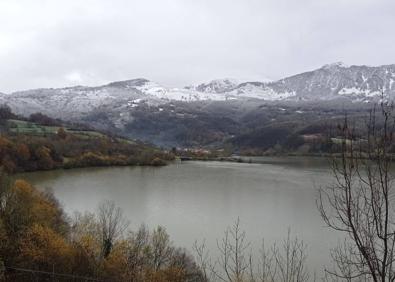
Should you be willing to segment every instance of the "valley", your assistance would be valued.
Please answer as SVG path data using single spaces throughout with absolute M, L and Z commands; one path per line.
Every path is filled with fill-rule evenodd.
M 327 152 L 328 140 L 337 136 L 328 136 L 328 132 L 347 115 L 354 117 L 366 116 L 373 105 L 384 99 L 395 99 L 395 64 L 376 67 L 360 66 L 346 66 L 340 63 L 326 65 L 315 70 L 271 82 L 245 82 L 241 83 L 228 79 L 218 80 L 182 88 L 168 88 L 146 79 L 135 79 L 110 83 L 106 85 L 94 87 L 79 86 L 56 89 L 38 89 L 0 95 L 0 102 L 9 106 L 15 113 L 24 116 L 39 112 L 51 117 L 84 124 L 92 128 L 121 136 L 146 142 L 168 149 L 174 148 L 189 149 L 203 148 L 211 150 L 225 150 L 229 152 L 245 154 L 286 154 L 290 153 L 319 154 Z
M 0 0 L 0 282 L 318 282 L 395 282 L 395 56 L 390 28 L 395 25 L 395 1 L 321 0 L 251 0 L 247 1 L 205 0 L 84 1 L 78 0 Z

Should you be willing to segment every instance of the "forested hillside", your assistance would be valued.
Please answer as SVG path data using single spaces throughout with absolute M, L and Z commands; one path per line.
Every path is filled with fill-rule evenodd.
M 133 140 L 113 136 L 93 130 L 78 124 L 73 124 L 50 118 L 40 113 L 33 114 L 28 118 L 19 117 L 12 113 L 8 107 L 2 106 L 0 110 L 0 127 L 1 131 L 0 142 L 0 162 L 6 171 L 10 173 L 26 171 L 45 170 L 60 168 L 66 168 L 96 166 L 125 165 L 164 165 L 165 161 L 175 158 L 170 154 L 166 153 L 152 146 Z

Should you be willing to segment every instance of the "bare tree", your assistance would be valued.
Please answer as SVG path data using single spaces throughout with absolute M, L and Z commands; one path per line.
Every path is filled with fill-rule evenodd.
M 193 249 L 195 253 L 195 260 L 202 274 L 202 282 L 208 282 L 214 280 L 214 274 L 212 270 L 212 266 L 213 266 L 206 244 L 205 240 L 200 244 L 196 241 L 194 242 Z
M 173 254 L 174 248 L 171 247 L 171 243 L 168 235 L 164 227 L 158 226 L 153 232 L 151 237 L 152 255 L 152 260 L 153 266 L 156 271 L 160 269 L 162 266 L 169 262 L 169 261 Z
M 279 248 L 275 244 L 270 248 L 266 250 L 264 242 L 259 250 L 259 256 L 255 261 L 250 249 L 250 243 L 246 238 L 246 233 L 240 228 L 240 220 L 238 219 L 233 225 L 225 230 L 223 238 L 217 242 L 219 253 L 219 257 L 213 264 L 205 245 L 204 241 L 200 246 L 195 242 L 194 248 L 196 255 L 196 260 L 205 281 L 244 282 L 302 282 L 309 281 L 310 277 L 306 267 L 307 251 L 306 246 L 302 241 L 297 238 L 292 239 L 290 230 L 288 235 Z
M 331 252 L 335 268 L 326 272 L 334 279 L 366 281 L 395 281 L 394 262 L 395 228 L 394 216 L 395 211 L 391 169 L 393 163 L 395 123 L 392 105 L 382 102 L 379 110 L 372 109 L 363 129 L 351 125 L 347 116 L 344 122 L 339 128 L 339 134 L 341 138 L 340 151 L 333 159 L 332 168 L 335 181 L 333 185 L 321 189 L 318 201 L 318 205 L 322 218 L 329 227 L 344 234 L 346 240 Z
M 290 230 L 288 230 L 288 234 L 282 245 L 282 249 L 280 249 L 274 244 L 273 251 L 275 262 L 275 269 L 278 270 L 272 277 L 277 277 L 276 281 L 289 282 L 300 282 L 309 280 L 309 274 L 305 266 L 306 261 L 307 257 L 306 250 L 306 246 L 303 241 L 300 241 L 297 237 L 292 240 Z
M 123 233 L 127 228 L 129 224 L 127 220 L 124 216 L 121 208 L 115 206 L 115 202 L 107 200 L 101 203 L 98 208 L 98 219 L 100 231 L 100 235 L 102 243 L 102 257 L 105 258 L 109 255 L 112 249 L 114 243 Z
M 141 277 L 145 266 L 149 265 L 149 259 L 150 255 L 147 255 L 147 246 L 149 245 L 150 237 L 149 231 L 145 225 L 141 225 L 137 232 L 131 232 L 128 237 L 127 241 L 129 242 L 130 246 L 127 253 L 127 267 L 126 271 L 128 272 L 128 276 L 131 278 L 130 281 L 137 281 Z
M 272 249 L 268 250 L 265 247 L 265 243 L 263 239 L 262 244 L 262 245 L 259 251 L 259 253 L 258 262 L 256 268 L 256 273 L 252 275 L 253 279 L 250 280 L 252 281 L 263 282 L 274 281 L 277 273 L 277 269 L 275 257 L 276 252 L 273 252 L 275 246 L 274 245 Z
M 244 280 L 247 274 L 248 267 L 250 266 L 249 261 L 249 256 L 247 252 L 251 243 L 246 241 L 246 235 L 245 231 L 241 230 L 240 226 L 240 222 L 239 217 L 234 224 L 226 229 L 224 233 L 222 240 L 217 242 L 218 249 L 220 252 L 220 257 L 218 261 L 218 266 L 219 264 L 224 273 L 223 275 L 219 272 L 215 272 L 216 275 L 220 280 L 234 282 L 240 282 Z
M 125 249 L 126 257 L 125 274 L 122 281 L 157 281 L 149 275 L 163 273 L 169 271 L 175 271 L 172 278 L 175 281 L 202 281 L 202 274 L 192 258 L 185 249 L 175 247 L 169 239 L 168 235 L 163 227 L 159 227 L 150 232 L 146 226 L 142 225 L 137 232 L 130 232 L 124 242 L 127 244 Z

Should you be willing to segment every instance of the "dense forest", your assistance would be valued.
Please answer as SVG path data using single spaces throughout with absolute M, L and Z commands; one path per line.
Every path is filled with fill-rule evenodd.
M 127 165 L 164 165 L 165 161 L 175 159 L 171 153 L 166 153 L 152 146 L 133 140 L 118 137 L 92 130 L 83 125 L 77 124 L 69 124 L 46 116 L 40 113 L 32 114 L 28 119 L 14 115 L 7 106 L 1 106 L 0 111 L 0 163 L 8 173 L 12 173 L 25 171 L 46 170 L 61 168 L 68 168 L 94 166 Z
M 193 102 L 189 103 L 177 102 L 156 106 L 141 105 L 133 109 L 133 120 L 126 124 L 123 133 L 144 140 L 150 140 L 166 147 L 197 148 L 205 148 L 213 151 L 222 149 L 239 154 L 249 155 L 298 154 L 317 155 L 329 153 L 336 137 L 336 125 L 342 122 L 346 112 L 350 117 L 361 120 L 369 114 L 370 106 L 348 103 L 340 107 L 329 102 L 325 104 L 319 103 L 291 103 L 252 101 L 230 101 L 223 102 Z M 108 128 L 114 128 L 107 119 L 108 115 L 103 111 L 98 110 L 82 120 L 88 124 L 96 125 L 98 120 L 102 124 L 108 124 Z

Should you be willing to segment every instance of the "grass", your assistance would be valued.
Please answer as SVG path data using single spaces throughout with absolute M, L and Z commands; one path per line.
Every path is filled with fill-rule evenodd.
M 20 120 L 10 119 L 7 122 L 8 129 L 10 133 L 19 134 L 31 135 L 38 136 L 45 136 L 57 134 L 60 127 L 58 126 L 45 126 L 32 122 Z M 108 138 L 108 136 L 102 133 L 96 131 L 90 130 L 81 130 L 68 128 L 64 128 L 66 132 L 75 136 L 82 139 L 97 138 Z M 115 139 L 119 142 L 127 143 L 128 144 L 135 145 L 136 143 L 135 141 L 119 137 Z
M 59 128 L 60 127 L 50 126 L 46 126 L 38 125 L 38 124 L 26 121 L 18 120 L 8 120 L 7 123 L 10 132 L 15 133 L 24 134 L 41 135 L 56 134 Z
M 33 122 L 13 119 L 9 119 L 7 122 L 8 130 L 10 133 L 37 136 L 45 136 L 57 134 L 60 126 L 51 126 L 41 125 Z M 108 138 L 108 135 L 92 130 L 83 130 L 75 129 L 64 127 L 64 130 L 68 133 L 82 139 L 97 138 Z M 118 137 L 115 139 L 119 142 L 135 145 L 136 143 L 135 141 L 128 139 Z
M 60 127 L 58 126 L 46 126 L 37 124 L 32 122 L 11 119 L 7 121 L 8 128 L 11 133 L 22 134 L 41 136 L 44 136 L 53 134 L 57 134 Z M 76 130 L 74 129 L 65 128 L 66 132 L 74 135 L 81 138 L 102 138 L 107 136 L 99 132 L 93 131 Z

